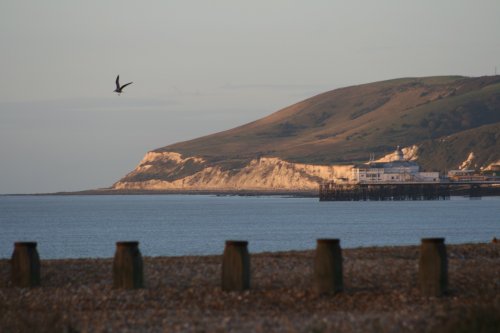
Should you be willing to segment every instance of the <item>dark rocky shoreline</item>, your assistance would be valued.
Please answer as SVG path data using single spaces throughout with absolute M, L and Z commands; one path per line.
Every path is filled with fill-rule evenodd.
M 296 197 L 318 197 L 317 191 L 301 191 L 271 190 L 267 191 L 257 190 L 236 190 L 232 191 L 228 190 L 227 191 L 217 190 L 126 190 L 104 189 L 97 189 L 93 190 L 86 190 L 71 192 L 40 193 L 26 194 L 3 194 L 7 196 L 60 196 L 83 195 L 205 195 L 228 196 L 273 196 Z
M 228 196 L 271 196 L 294 197 L 298 197 L 319 198 L 319 191 L 295 190 L 214 190 L 126 190 L 107 188 L 96 189 L 68 192 L 40 193 L 22 194 L 0 194 L 0 196 L 67 196 L 90 195 L 205 195 Z M 483 188 L 480 195 L 486 197 L 491 196 L 500 196 L 500 186 Z M 469 190 L 465 188 L 457 188 L 450 192 L 451 196 L 465 197 L 469 197 Z
M 343 250 L 345 292 L 332 296 L 317 295 L 312 288 L 313 251 L 299 251 L 251 254 L 251 290 L 244 292 L 223 292 L 220 287 L 221 256 L 144 257 L 145 288 L 132 291 L 112 289 L 112 259 L 82 259 L 42 260 L 42 287 L 30 289 L 12 288 L 9 280 L 10 260 L 0 260 L 0 332 L 454 332 L 459 327 L 482 325 L 491 329 L 479 332 L 498 332 L 500 319 L 500 243 L 480 244 L 448 245 L 449 273 L 449 295 L 439 298 L 428 298 L 421 296 L 416 284 L 419 246 L 360 248 Z

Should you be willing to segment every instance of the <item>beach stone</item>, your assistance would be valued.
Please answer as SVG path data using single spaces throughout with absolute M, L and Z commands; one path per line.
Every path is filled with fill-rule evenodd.
M 14 242 L 14 249 L 11 260 L 11 281 L 14 286 L 25 288 L 40 286 L 40 261 L 36 242 Z
M 226 241 L 223 256 L 221 287 L 223 291 L 241 291 L 250 289 L 250 258 L 247 246 L 249 242 L 245 241 L 239 241 L 230 240 Z
M 140 242 L 134 241 L 129 241 L 125 242 L 116 242 L 116 250 L 113 263 L 113 287 L 119 289 L 134 289 L 143 288 L 143 260 L 138 246 Z
M 445 238 L 423 238 L 421 242 L 418 277 L 420 290 L 423 296 L 432 296 L 437 297 L 442 296 L 447 292 L 448 284 L 448 269 L 446 249 L 444 242 Z
M 343 290 L 343 273 L 342 256 L 339 239 L 318 239 L 314 261 L 314 287 L 316 291 L 321 294 L 327 293 L 328 294 L 332 294 L 337 293 Z
M 365 332 L 391 333 L 451 332 L 448 322 L 463 318 L 474 324 L 483 318 L 490 327 L 486 332 L 498 332 L 498 310 L 500 247 L 478 243 L 462 245 L 446 245 L 449 265 L 449 276 L 453 285 L 453 297 L 423 299 L 417 284 L 417 269 L 420 246 L 371 247 L 342 250 L 344 281 L 344 292 L 320 298 L 311 286 L 315 251 L 291 251 L 275 253 L 256 253 L 251 256 L 252 289 L 242 292 L 224 292 L 220 286 L 222 255 L 175 257 L 143 257 L 147 288 L 131 291 L 112 290 L 112 258 L 91 258 L 46 260 L 42 262 L 42 288 L 10 288 L 11 259 L 0 259 L 0 332 L 70 332 L 70 327 L 79 332 L 175 332 L 174 326 L 178 325 L 180 331 L 199 332 L 331 332 L 342 333 Z M 475 320 L 467 319 L 467 313 L 479 315 Z M 187 322 L 191 329 L 182 329 Z M 62 328 L 59 323 L 69 325 Z M 54 322 L 51 318 L 62 320 Z

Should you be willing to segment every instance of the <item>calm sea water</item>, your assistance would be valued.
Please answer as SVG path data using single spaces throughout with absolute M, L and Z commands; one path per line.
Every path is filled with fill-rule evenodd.
M 0 196 L 0 258 L 10 258 L 14 241 L 37 241 L 41 258 L 113 257 L 116 241 L 139 240 L 142 254 L 148 256 L 202 255 L 222 253 L 225 239 L 249 240 L 249 252 L 313 249 L 317 238 L 341 238 L 341 247 L 373 246 L 419 244 L 421 237 L 446 237 L 446 243 L 488 242 L 495 236 L 500 237 L 500 197 L 490 197 L 477 200 L 455 197 L 448 201 L 362 202 L 321 202 L 313 198 L 253 197 L 190 195 L 140 195 L 136 196 Z

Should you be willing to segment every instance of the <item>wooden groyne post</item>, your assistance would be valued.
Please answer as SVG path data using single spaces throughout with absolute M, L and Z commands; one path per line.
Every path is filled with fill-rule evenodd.
M 247 246 L 248 246 L 248 241 L 241 241 L 229 240 L 225 242 L 225 247 L 223 255 L 221 288 L 225 291 L 241 291 L 250 289 L 250 258 Z
M 14 286 L 26 288 L 31 287 L 35 287 L 40 285 L 40 261 L 36 242 L 14 242 L 14 249 L 11 260 L 11 281 Z
M 343 290 L 343 273 L 342 256 L 340 244 L 340 239 L 317 239 L 317 244 L 314 262 L 314 286 L 316 291 L 321 294 L 332 294 L 337 293 Z
M 421 240 L 418 276 L 419 285 L 421 292 L 424 296 L 431 296 L 438 297 L 443 295 L 447 292 L 448 284 L 448 272 L 446 248 L 444 243 L 445 239 L 443 238 L 425 238 Z
M 143 260 L 138 246 L 140 242 L 136 241 L 116 242 L 116 250 L 113 263 L 113 287 L 120 289 L 135 289 L 143 287 Z

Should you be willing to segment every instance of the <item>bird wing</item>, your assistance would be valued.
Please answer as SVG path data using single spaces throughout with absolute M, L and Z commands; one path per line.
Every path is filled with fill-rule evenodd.
M 122 89 L 129 85 L 133 83 L 134 82 L 130 82 L 128 83 L 127 83 L 122 86 L 121 85 L 121 89 Z
M 116 88 L 119 89 L 120 89 L 119 80 L 119 74 L 116 78 Z

